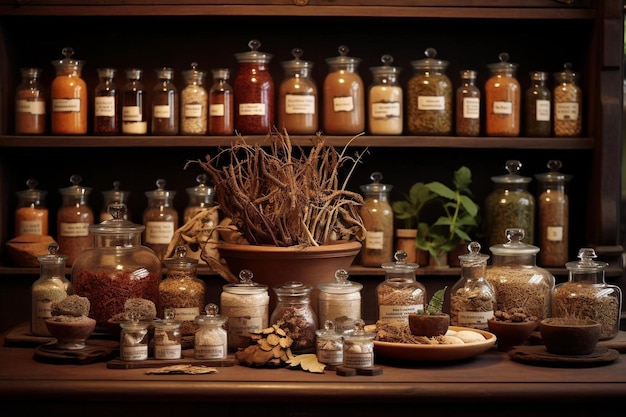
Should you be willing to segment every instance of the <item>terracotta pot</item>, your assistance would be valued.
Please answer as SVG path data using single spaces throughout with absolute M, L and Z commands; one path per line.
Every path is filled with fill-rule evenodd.
M 542 339 L 549 353 L 560 355 L 584 355 L 591 354 L 594 350 L 600 337 L 601 325 L 599 322 L 589 319 L 559 318 L 545 318 L 540 323 L 540 330 Z
M 414 313 L 410 313 L 408 317 L 410 331 L 413 335 L 430 337 L 444 335 L 447 331 L 450 324 L 450 316 L 445 313 L 434 315 L 427 315 Z

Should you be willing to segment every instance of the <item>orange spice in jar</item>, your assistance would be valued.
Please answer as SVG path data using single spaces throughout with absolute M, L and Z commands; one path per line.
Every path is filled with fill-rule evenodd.
M 15 134 L 44 134 L 46 129 L 46 102 L 47 98 L 44 90 L 39 81 L 39 76 L 43 70 L 36 68 L 21 68 L 22 83 L 16 88 L 15 109 Z
M 27 234 L 48 235 L 49 217 L 48 209 L 45 205 L 45 198 L 47 191 L 35 189 L 38 183 L 36 179 L 32 178 L 26 181 L 28 189 L 17 192 L 18 200 L 18 206 L 15 212 L 15 236 L 21 236 Z
M 94 215 L 92 209 L 88 206 L 87 201 L 92 189 L 79 185 L 82 180 L 81 175 L 72 175 L 70 179 L 72 186 L 66 187 L 59 190 L 62 196 L 62 204 L 57 213 L 57 241 L 61 252 L 68 255 L 67 265 L 72 266 L 78 255 L 84 250 L 93 246 L 92 237 L 90 230 L 90 226 L 94 224 Z
M 520 114 L 521 88 L 519 82 L 515 77 L 515 73 L 518 65 L 513 63 L 508 62 L 510 56 L 504 52 L 499 54 L 499 58 L 500 62 L 487 65 L 491 75 L 485 85 L 485 98 L 486 132 L 487 136 L 519 136 L 520 132 Z
M 87 108 L 88 104 L 87 87 L 85 82 L 81 77 L 81 72 L 84 65 L 84 61 L 77 60 L 70 58 L 74 53 L 73 48 L 65 47 L 62 52 L 65 58 L 57 61 L 51 61 L 56 70 L 56 76 L 52 82 L 51 91 L 51 133 L 55 135 L 79 135 L 87 133 Z

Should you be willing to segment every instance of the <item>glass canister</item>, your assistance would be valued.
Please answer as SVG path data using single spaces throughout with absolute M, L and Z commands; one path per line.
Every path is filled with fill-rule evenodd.
M 209 103 L 208 124 L 208 131 L 209 135 L 230 135 L 234 134 L 234 114 L 235 110 L 233 89 L 229 82 L 230 72 L 229 68 L 218 68 L 212 70 L 213 82 L 209 90 L 208 105 Z
M 237 132 L 244 135 L 251 134 L 268 134 L 275 123 L 275 98 L 274 83 L 269 70 L 269 63 L 274 55 L 259 51 L 261 44 L 258 40 L 252 40 L 247 44 L 251 50 L 235 54 L 239 67 L 234 83 L 235 119 L 235 125 Z
M 546 84 L 548 73 L 540 71 L 533 71 L 529 73 L 531 85 L 525 92 L 525 118 L 525 132 L 526 136 L 535 137 L 551 137 L 552 129 L 551 115 L 552 111 L 552 94 Z
M 126 69 L 126 81 L 122 91 L 122 133 L 126 135 L 145 135 L 148 131 L 148 114 L 147 97 L 142 80 L 142 69 L 136 68 Z
M 52 61 L 52 65 L 55 67 L 56 75 L 52 82 L 50 94 L 51 102 L 51 133 L 54 135 L 79 135 L 87 133 L 88 124 L 87 120 L 88 114 L 88 95 L 86 83 L 81 77 L 82 68 L 85 65 L 84 61 L 73 59 L 74 49 L 67 47 L 62 50 L 64 59 Z
M 540 192 L 537 198 L 538 214 L 538 245 L 541 249 L 538 256 L 538 264 L 545 267 L 562 267 L 568 261 L 569 241 L 569 200 L 566 190 L 566 185 L 571 179 L 571 175 L 559 173 L 562 164 L 560 160 L 549 160 L 547 166 L 550 171 L 542 174 L 536 174 L 534 178 L 538 180 Z
M 578 84 L 580 76 L 580 74 L 572 71 L 572 63 L 565 63 L 563 71 L 554 74 L 555 83 L 553 99 L 554 111 L 554 135 L 557 137 L 576 137 L 582 135 L 582 114 L 583 96 L 582 91 Z
M 569 278 L 567 282 L 556 285 L 552 298 L 552 317 L 564 317 L 596 320 L 601 324 L 600 340 L 611 339 L 618 335 L 620 324 L 622 300 L 622 293 L 620 287 L 605 283 L 605 270 L 609 264 L 604 262 L 596 261 L 597 256 L 594 248 L 581 248 L 578 254 L 578 261 L 569 262 L 565 265 L 569 272 Z
M 467 136 L 474 137 L 480 134 L 481 93 L 480 90 L 476 85 L 477 72 L 473 70 L 462 70 L 460 73 L 461 84 L 456 91 L 456 116 L 455 131 L 457 136 Z
M 121 203 L 125 204 L 128 208 L 128 199 L 130 195 L 130 191 L 125 191 L 120 189 L 120 181 L 113 181 L 113 188 L 110 190 L 102 191 L 103 201 L 103 205 L 100 214 L 100 222 L 111 219 L 112 217 L 108 210 L 109 205 L 116 203 Z M 131 217 L 128 209 L 127 210 L 124 216 L 124 219 L 128 219 Z
M 334 281 L 319 284 L 318 309 L 319 323 L 332 322 L 334 330 L 340 333 L 354 328 L 356 320 L 361 319 L 361 290 L 364 285 L 348 280 L 349 275 L 347 271 L 343 269 L 336 270 Z
M 252 271 L 248 270 L 242 270 L 239 274 L 239 282 L 224 285 L 220 298 L 221 310 L 229 319 L 227 324 L 228 338 L 228 350 L 235 351 L 240 348 L 246 348 L 250 343 L 250 333 L 256 331 L 267 328 L 269 324 L 269 294 L 267 285 L 257 283 L 253 281 L 254 276 Z
M 198 63 L 192 62 L 190 70 L 183 71 L 182 74 L 186 84 L 181 93 L 181 114 L 180 133 L 186 135 L 204 135 L 207 133 L 208 115 L 208 95 L 204 86 L 205 72 L 197 69 Z
M 420 265 L 412 263 L 406 263 L 407 253 L 400 250 L 395 253 L 395 262 L 386 263 L 381 265 L 385 272 L 385 280 L 376 287 L 378 310 L 378 319 L 386 321 L 408 321 L 408 315 L 424 308 L 426 294 L 426 290 L 423 284 L 417 281 L 415 277 L 415 271 Z
M 522 166 L 521 162 L 517 160 L 507 160 L 505 167 L 509 174 L 491 177 L 494 184 L 494 190 L 487 196 L 485 204 L 485 213 L 484 222 L 486 243 L 490 246 L 507 242 L 506 230 L 512 228 L 520 228 L 524 230 L 526 243 L 534 244 L 535 210 L 535 198 L 528 190 L 528 185 L 532 179 L 518 174 Z
M 295 353 L 308 353 L 315 352 L 316 346 L 315 342 L 316 332 L 318 328 L 318 321 L 315 313 L 310 303 L 310 295 L 313 288 L 305 285 L 304 283 L 296 281 L 288 281 L 280 287 L 273 288 L 278 300 L 277 304 L 271 315 L 269 324 L 272 325 L 276 324 L 283 329 L 292 340 L 291 350 Z
M 197 277 L 198 260 L 187 257 L 187 249 L 182 245 L 176 247 L 174 256 L 163 261 L 167 269 L 166 278 L 159 282 L 158 291 L 158 295 L 157 310 L 160 316 L 165 317 L 166 310 L 169 310 L 175 314 L 177 320 L 183 322 L 193 322 L 196 317 L 200 314 L 205 304 L 205 283 Z
M 80 253 L 84 250 L 91 247 L 93 243 L 90 228 L 94 223 L 94 216 L 93 211 L 88 204 L 88 198 L 93 188 L 81 186 L 82 176 L 74 174 L 70 177 L 71 186 L 59 189 L 62 196 L 62 204 L 57 213 L 57 242 L 60 247 L 60 251 L 68 256 L 67 265 L 72 266 Z
M 161 263 L 152 250 L 141 244 L 141 234 L 145 227 L 124 219 L 126 208 L 125 204 L 112 204 L 109 208 L 112 219 L 90 226 L 94 246 L 81 252 L 72 268 L 72 282 L 76 293 L 89 299 L 91 303 L 91 317 L 95 319 L 99 328 L 106 332 L 111 328 L 106 323 L 112 317 L 125 312 L 124 305 L 129 299 L 141 298 L 157 304 L 158 288 L 161 277 Z
M 42 69 L 36 68 L 20 68 L 21 82 L 16 88 L 15 105 L 15 133 L 18 135 L 22 134 L 27 135 L 39 135 L 46 133 L 46 120 L 47 96 L 46 91 L 40 81 Z
M 319 362 L 327 365 L 329 369 L 343 364 L 343 333 L 337 330 L 333 321 L 331 320 L 325 320 L 323 328 L 316 331 L 316 346 L 317 344 L 316 352 L 317 358 Z
M 210 303 L 205 306 L 205 314 L 196 317 L 195 322 L 199 327 L 195 334 L 194 345 L 194 357 L 197 359 L 217 360 L 226 358 L 228 353 L 227 344 L 227 332 L 224 327 L 229 318 L 219 314 L 219 308 L 216 304 Z
M 295 59 L 281 62 L 284 72 L 284 77 L 279 87 L 277 112 L 278 118 L 278 127 L 280 131 L 286 130 L 290 134 L 315 134 L 318 130 L 318 93 L 316 84 L 310 75 L 314 63 L 300 59 L 303 53 L 302 49 L 294 48 L 291 52 Z
M 157 189 L 151 191 L 145 192 L 148 202 L 147 206 L 143 213 L 144 237 L 144 243 L 155 252 L 159 260 L 163 260 L 176 230 L 179 226 L 178 213 L 173 206 L 173 200 L 177 192 L 165 189 L 166 182 L 163 178 L 156 181 Z
M 149 345 L 148 327 L 152 324 L 150 322 L 142 321 L 137 317 L 132 314 L 130 320 L 120 323 L 121 330 L 120 335 L 120 359 L 126 361 L 140 361 L 147 360 L 149 355 L 148 345 Z
M 362 205 L 359 211 L 367 233 L 360 252 L 360 261 L 363 266 L 377 267 L 386 262 L 391 262 L 393 253 L 394 222 L 393 211 L 388 199 L 389 194 L 393 186 L 381 183 L 383 176 L 380 172 L 375 172 L 370 175 L 370 178 L 373 182 L 360 187 L 365 197 Z
M 349 48 L 343 45 L 338 48 L 339 55 L 325 60 L 330 70 L 324 79 L 322 100 L 323 128 L 325 134 L 352 135 L 365 131 L 365 91 L 363 82 L 358 72 L 358 67 L 362 59 L 348 56 Z
M 40 277 L 31 285 L 31 317 L 30 326 L 31 334 L 38 336 L 51 336 L 45 323 L 46 319 L 52 317 L 52 303 L 59 302 L 69 295 L 73 293 L 72 285 L 65 275 L 65 271 L 67 256 L 58 253 L 59 246 L 55 243 L 51 243 L 48 247 L 48 253 L 38 257 L 40 268 Z
M 181 322 L 177 320 L 175 320 L 176 316 L 175 312 L 171 310 L 164 311 L 163 319 L 156 319 L 152 322 L 154 329 L 153 344 L 154 342 L 154 355 L 155 359 L 161 359 L 165 360 L 182 358 L 182 338 L 180 330 Z
M 448 65 L 448 61 L 436 59 L 437 51 L 433 48 L 426 48 L 425 53 L 426 59 L 410 61 L 415 73 L 407 82 L 407 122 L 408 132 L 417 135 L 450 135 L 452 130 L 453 96 L 452 84 L 445 72 Z
M 179 132 L 179 96 L 178 91 L 173 82 L 174 74 L 174 69 L 167 67 L 155 69 L 157 81 L 152 90 L 151 123 L 151 133 L 154 135 L 177 135 Z
M 536 265 L 536 256 L 540 249 L 535 246 L 523 243 L 524 235 L 524 229 L 512 229 L 506 230 L 507 243 L 495 245 L 490 247 L 493 257 L 492 265 L 487 267 L 486 272 L 487 281 L 494 287 L 497 301 L 497 311 L 507 312 L 513 309 L 520 309 L 529 316 L 535 316 L 539 320 L 550 317 L 552 293 L 555 287 L 555 278 L 550 272 Z
M 374 366 L 374 340 L 376 333 L 365 331 L 365 324 L 363 320 L 358 320 L 355 324 L 355 328 L 349 331 L 344 333 L 343 340 L 344 347 L 343 360 L 343 365 L 352 368 L 362 369 Z
M 119 108 L 119 91 L 114 80 L 116 69 L 112 68 L 98 68 L 97 70 L 99 81 L 95 89 L 94 96 L 94 118 L 93 133 L 96 135 L 116 135 L 120 133 Z
M 15 221 L 15 236 L 21 236 L 27 234 L 43 235 L 44 236 L 49 235 L 49 212 L 45 202 L 48 191 L 37 189 L 38 182 L 35 178 L 31 178 L 26 181 L 27 189 L 17 192 L 18 204 L 14 215 Z
M 450 292 L 450 325 L 468 327 L 484 330 L 488 330 L 488 320 L 493 317 L 496 307 L 496 294 L 494 288 L 486 279 L 486 271 L 488 255 L 480 253 L 481 245 L 473 240 L 468 246 L 468 254 L 459 255 L 461 270 L 461 277 L 453 286 Z
M 509 62 L 509 54 L 505 52 L 499 53 L 499 62 L 487 65 L 491 75 L 485 83 L 485 98 L 486 132 L 487 136 L 503 136 L 508 137 L 519 136 L 520 132 L 521 94 L 521 88 L 516 76 L 517 64 Z
M 394 58 L 390 55 L 383 55 L 381 58 L 382 66 L 370 67 L 373 77 L 373 81 L 368 90 L 368 130 L 371 135 L 398 135 L 402 134 L 404 121 L 403 116 L 403 90 L 399 83 L 398 78 L 402 69 L 391 65 Z
M 186 190 L 189 200 L 183 214 L 183 223 L 187 223 L 200 212 L 214 206 L 214 202 L 215 192 L 214 187 L 207 185 L 208 178 L 206 174 L 199 174 L 196 178 L 197 186 L 188 188 Z M 216 210 L 210 220 L 211 224 L 205 226 L 209 227 L 215 226 L 219 223 L 218 211 Z

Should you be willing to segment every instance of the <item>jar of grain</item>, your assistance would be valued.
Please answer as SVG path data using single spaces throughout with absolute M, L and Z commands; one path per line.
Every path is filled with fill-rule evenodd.
M 119 110 L 119 91 L 114 80 L 116 72 L 115 68 L 101 68 L 97 69 L 99 81 L 95 89 L 94 100 L 94 120 L 93 133 L 96 135 L 116 135 L 120 133 Z
M 157 310 L 160 317 L 165 317 L 165 312 L 169 310 L 174 313 L 177 320 L 183 322 L 192 322 L 201 312 L 205 304 L 205 283 L 201 279 L 197 278 L 197 272 L 198 260 L 187 257 L 187 251 L 186 247 L 181 245 L 176 247 L 174 257 L 165 259 L 164 262 L 167 272 L 164 280 L 160 281 L 158 289 L 158 295 Z
M 508 137 L 515 136 L 519 136 L 520 132 L 521 94 L 520 84 L 516 78 L 517 64 L 509 62 L 509 54 L 504 52 L 499 54 L 499 62 L 487 65 L 490 72 L 490 77 L 485 84 L 485 100 L 486 132 L 487 136 L 503 136 Z
M 94 223 L 94 216 L 93 211 L 88 204 L 88 198 L 93 188 L 81 186 L 82 177 L 79 175 L 72 175 L 70 179 L 71 186 L 59 189 L 59 191 L 62 196 L 62 204 L 57 213 L 57 242 L 60 247 L 60 251 L 68 256 L 67 265 L 72 266 L 80 253 L 93 245 L 92 236 L 90 232 L 90 228 Z
M 381 58 L 382 66 L 370 67 L 373 77 L 373 81 L 368 90 L 368 127 L 370 135 L 400 135 L 403 131 L 403 91 L 398 81 L 401 68 L 391 65 L 394 58 L 390 55 L 383 55 Z
M 596 320 L 601 324 L 600 340 L 611 339 L 618 335 L 620 323 L 622 300 L 622 291 L 617 285 L 606 284 L 605 279 L 605 270 L 609 264 L 604 262 L 596 261 L 597 256 L 593 248 L 581 248 L 578 253 L 578 261 L 567 262 L 566 267 L 569 272 L 569 278 L 567 282 L 556 285 L 552 298 L 552 317 L 564 317 Z
M 173 206 L 173 200 L 177 192 L 165 189 L 166 182 L 163 178 L 156 181 L 157 188 L 151 191 L 145 192 L 148 202 L 147 206 L 143 214 L 143 223 L 145 227 L 143 240 L 145 244 L 155 252 L 158 257 L 162 262 L 176 230 L 179 226 L 178 212 Z
M 141 321 L 136 317 L 131 317 L 130 320 L 120 323 L 121 330 L 120 337 L 120 359 L 124 361 L 140 361 L 147 360 L 149 355 L 148 348 L 149 342 L 148 327 L 152 324 L 149 322 Z
M 271 315 L 269 323 L 271 325 L 277 324 L 285 330 L 288 336 L 292 338 L 293 342 L 290 349 L 295 353 L 308 353 L 315 352 L 316 348 L 315 341 L 316 334 L 315 333 L 318 328 L 318 320 L 314 311 L 310 303 L 310 295 L 313 288 L 305 285 L 304 283 L 295 281 L 288 281 L 280 287 L 273 288 L 278 300 L 275 308 Z
M 278 126 L 281 132 L 285 129 L 291 134 L 315 134 L 318 130 L 318 93 L 316 84 L 310 75 L 313 66 L 312 62 L 300 59 L 303 53 L 300 48 L 292 49 L 293 60 L 281 62 L 284 72 L 284 77 L 279 87 L 278 98 Z
M 358 72 L 358 67 L 362 59 L 348 56 L 349 48 L 343 45 L 338 48 L 339 55 L 325 60 L 330 70 L 324 79 L 323 88 L 322 106 L 323 112 L 323 129 L 325 134 L 346 135 L 353 135 L 365 131 L 365 92 L 363 82 Z
M 563 164 L 558 160 L 549 160 L 547 166 L 550 172 L 534 175 L 539 184 L 539 194 L 537 198 L 538 214 L 538 244 L 541 249 L 538 256 L 538 264 L 545 267 L 561 267 L 567 263 L 569 247 L 569 200 L 566 190 L 566 184 L 570 181 L 572 176 L 558 172 Z
M 22 134 L 27 135 L 38 135 L 46 133 L 46 120 L 47 94 L 39 79 L 43 70 L 37 68 L 21 68 L 21 83 L 16 87 L 15 106 L 15 133 L 18 135 Z
M 154 135 L 177 135 L 179 132 L 179 98 L 178 91 L 173 82 L 174 74 L 174 69 L 167 67 L 155 69 L 157 81 L 152 90 L 151 121 L 151 133 Z
M 153 338 L 154 346 L 154 355 L 155 359 L 162 359 L 166 360 L 173 359 L 182 359 L 182 338 L 180 330 L 181 322 L 175 319 L 176 315 L 175 312 L 171 310 L 164 311 L 163 319 L 157 319 L 153 320 L 154 334 Z
M 242 135 L 257 134 L 268 134 L 274 125 L 275 121 L 275 100 L 274 83 L 269 70 L 269 63 L 274 55 L 259 51 L 261 44 L 258 40 L 251 40 L 248 44 L 250 51 L 235 54 L 239 67 L 234 83 L 235 119 L 235 128 Z
M 212 360 L 225 359 L 228 353 L 227 346 L 227 332 L 224 327 L 228 317 L 218 314 L 220 308 L 215 304 L 211 303 L 206 305 L 204 314 L 200 315 L 195 318 L 195 322 L 198 326 L 198 330 L 195 334 L 194 347 L 194 355 L 195 359 L 205 359 Z
M 366 368 L 374 366 L 374 340 L 376 333 L 374 332 L 369 332 L 365 330 L 365 324 L 363 320 L 358 320 L 355 324 L 355 328 L 345 333 L 344 334 L 344 360 L 343 365 L 352 368 Z
M 572 71 L 572 63 L 564 63 L 564 71 L 553 74 L 556 84 L 554 88 L 554 135 L 557 137 L 576 137 L 582 135 L 582 114 L 583 96 L 582 91 L 578 84 L 580 76 L 580 74 Z
M 228 350 L 235 351 L 240 348 L 246 348 L 250 343 L 250 333 L 269 327 L 269 294 L 267 285 L 257 283 L 253 281 L 254 276 L 252 271 L 248 270 L 242 270 L 239 274 L 239 282 L 224 285 L 220 298 L 221 310 L 229 319 L 227 323 L 228 339 Z
M 319 292 L 318 301 L 318 307 L 319 323 L 332 322 L 336 331 L 340 333 L 354 328 L 356 320 L 361 319 L 361 290 L 364 285 L 349 280 L 347 271 L 343 269 L 338 269 L 335 274 L 335 280 L 327 283 L 322 283 L 318 285 Z
M 370 175 L 370 178 L 373 182 L 360 187 L 364 195 L 364 201 L 359 211 L 367 233 L 360 252 L 360 261 L 363 266 L 378 267 L 382 264 L 387 262 L 391 262 L 393 253 L 394 224 L 393 211 L 388 199 L 389 194 L 393 186 L 381 183 L 383 177 L 380 172 L 375 172 Z
M 187 223 L 189 221 L 200 212 L 214 206 L 214 200 L 215 194 L 214 187 L 207 185 L 208 178 L 206 174 L 199 174 L 196 178 L 197 186 L 187 188 L 186 190 L 189 200 L 183 214 L 183 223 Z M 217 209 L 208 221 L 212 224 L 206 224 L 207 228 L 216 226 L 219 221 Z
M 49 212 L 45 202 L 48 191 L 37 189 L 38 181 L 33 178 L 29 178 L 26 183 L 28 189 L 16 192 L 18 201 L 15 213 L 15 236 L 21 236 L 27 234 L 41 235 L 45 236 L 49 234 Z
M 122 133 L 126 135 L 145 135 L 148 131 L 148 114 L 147 97 L 142 80 L 142 69 L 136 68 L 126 69 L 126 81 L 122 91 Z
M 525 110 L 524 115 L 526 136 L 535 137 L 549 137 L 552 132 L 552 124 L 551 120 L 552 106 L 552 95 L 549 89 L 546 85 L 546 81 L 549 73 L 540 71 L 533 71 L 529 73 L 531 85 L 526 91 L 525 96 Z
M 87 120 L 88 112 L 88 96 L 86 83 L 81 77 L 82 68 L 85 65 L 84 61 L 73 59 L 74 49 L 67 47 L 62 50 L 64 58 L 60 60 L 52 61 L 52 65 L 55 67 L 56 75 L 52 82 L 50 95 L 51 101 L 51 133 L 54 135 L 81 135 L 87 133 L 88 124 Z
M 523 243 L 524 235 L 524 229 L 507 229 L 506 234 L 508 242 L 490 247 L 493 257 L 492 265 L 486 268 L 486 279 L 494 287 L 497 301 L 496 313 L 514 310 L 536 317 L 538 321 L 545 318 L 550 317 L 552 293 L 555 287 L 555 278 L 550 272 L 536 265 L 536 256 L 540 249 L 535 246 Z
M 417 281 L 415 277 L 415 271 L 420 265 L 406 262 L 407 255 L 405 251 L 398 250 L 395 254 L 395 262 L 386 263 L 381 265 L 385 272 L 385 280 L 376 287 L 378 310 L 378 319 L 386 321 L 406 321 L 408 324 L 408 315 L 424 308 L 424 302 L 426 294 L 426 290 L 423 284 Z
M 528 185 L 532 178 L 519 175 L 518 173 L 522 166 L 521 162 L 517 160 L 508 160 L 505 165 L 508 175 L 490 177 L 494 184 L 494 190 L 486 197 L 484 224 L 485 228 L 487 245 L 491 246 L 507 242 L 507 229 L 514 228 L 524 229 L 525 243 L 534 244 L 535 206 L 535 198 L 528 190 Z
M 208 95 L 204 86 L 205 72 L 197 69 L 198 63 L 191 63 L 191 69 L 183 72 L 186 85 L 181 92 L 181 116 L 180 133 L 186 135 L 204 135 L 207 133 L 208 113 Z
M 462 70 L 460 73 L 461 84 L 456 91 L 456 116 L 455 131 L 457 136 L 469 136 L 474 137 L 480 134 L 481 93 L 475 84 L 477 75 L 477 72 L 473 70 Z
M 234 92 L 232 87 L 229 82 L 230 72 L 229 68 L 218 68 L 212 70 L 213 82 L 209 90 L 208 105 L 209 103 L 208 124 L 208 131 L 209 135 L 232 135 L 234 132 Z
M 415 73 L 409 80 L 407 86 L 407 125 L 409 133 L 417 135 L 450 135 L 452 130 L 453 96 L 452 84 L 445 72 L 448 65 L 448 61 L 436 59 L 437 51 L 433 48 L 426 48 L 425 53 L 426 59 L 410 61 Z
M 99 222 L 112 219 L 112 217 L 108 210 L 110 205 L 116 203 L 123 203 L 128 207 L 128 199 L 130 195 L 129 191 L 120 190 L 120 181 L 113 181 L 113 188 L 110 190 L 102 191 L 103 201 L 103 205 L 100 214 Z M 128 209 L 124 215 L 124 219 L 129 219 L 131 216 Z
M 76 294 L 89 298 L 91 305 L 90 315 L 97 321 L 96 328 L 106 332 L 110 331 L 107 321 L 114 316 L 125 313 L 124 304 L 130 299 L 146 299 L 157 305 L 158 286 L 161 279 L 161 263 L 152 250 L 141 244 L 141 236 L 144 226 L 125 220 L 126 206 L 120 203 L 110 205 L 108 210 L 113 218 L 89 227 L 90 231 L 93 236 L 93 247 L 82 251 L 76 260 L 72 269 L 72 280 Z
M 337 330 L 333 321 L 331 320 L 325 320 L 323 328 L 316 331 L 317 338 L 316 339 L 316 355 L 319 362 L 327 365 L 329 369 L 343 364 L 343 334 Z

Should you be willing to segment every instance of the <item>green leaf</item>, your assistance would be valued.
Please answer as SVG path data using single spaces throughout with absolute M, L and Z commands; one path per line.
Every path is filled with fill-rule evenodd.
M 425 314 L 430 315 L 436 315 L 441 313 L 443 308 L 445 292 L 447 288 L 447 286 L 435 292 L 430 301 L 424 310 Z
M 456 193 L 451 189 L 447 186 L 440 182 L 435 181 L 426 185 L 430 191 L 442 197 L 452 200 L 456 200 Z

